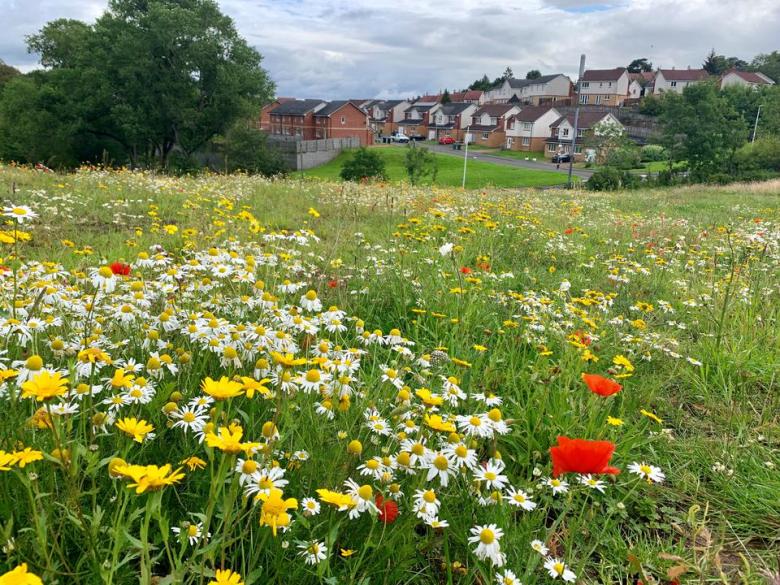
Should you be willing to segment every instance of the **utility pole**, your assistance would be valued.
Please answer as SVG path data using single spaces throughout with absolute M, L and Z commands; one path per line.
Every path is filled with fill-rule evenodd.
M 759 104 L 755 121 L 751 143 L 754 143 L 756 138 L 757 128 L 759 120 L 759 118 L 761 110 L 761 104 Z
M 470 124 L 466 127 L 466 131 L 464 139 L 465 143 L 464 156 L 464 162 L 462 182 L 462 188 L 465 189 L 467 165 L 468 149 L 470 131 Z
M 576 104 L 574 121 L 569 164 L 568 175 L 568 187 L 570 190 L 573 186 L 573 164 L 575 156 L 580 108 L 581 81 L 584 74 L 586 55 L 582 54 L 580 59 L 579 72 L 576 89 Z

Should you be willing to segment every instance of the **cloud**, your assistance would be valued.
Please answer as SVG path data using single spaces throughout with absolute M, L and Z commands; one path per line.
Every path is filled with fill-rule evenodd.
M 608 68 L 627 64 L 636 57 L 646 57 L 658 67 L 698 67 L 710 48 L 748 60 L 759 53 L 780 49 L 776 30 L 780 30 L 780 3 L 775 0 L 753 0 L 735 5 L 735 0 L 456 0 L 424 2 L 412 0 L 220 0 L 221 9 L 233 18 L 241 34 L 264 55 L 264 65 L 276 82 L 278 95 L 332 99 L 346 97 L 402 97 L 442 90 L 462 88 L 485 73 L 496 78 L 509 65 L 519 77 L 530 69 L 576 75 L 580 53 L 586 53 L 589 68 Z M 47 20 L 64 17 L 93 20 L 105 6 L 105 2 L 70 0 L 34 0 L 27 2 L 0 0 L 0 9 L 8 23 L 0 40 L 0 57 L 14 65 L 32 66 L 36 58 L 26 54 L 23 37 L 38 30 Z

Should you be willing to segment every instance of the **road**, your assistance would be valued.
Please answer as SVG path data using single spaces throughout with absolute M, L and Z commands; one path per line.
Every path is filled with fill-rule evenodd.
M 568 173 L 568 163 L 562 163 L 559 169 L 556 169 L 556 165 L 548 162 L 541 162 L 530 160 L 524 160 L 498 156 L 477 150 L 473 151 L 469 150 L 469 160 L 476 160 L 492 164 L 496 164 L 518 168 L 523 168 L 563 173 Z M 426 147 L 435 152 L 442 154 L 463 158 L 465 152 L 461 151 L 453 150 L 452 145 L 425 144 Z M 591 170 L 587 169 L 573 168 L 573 175 L 585 179 L 589 179 L 594 172 Z

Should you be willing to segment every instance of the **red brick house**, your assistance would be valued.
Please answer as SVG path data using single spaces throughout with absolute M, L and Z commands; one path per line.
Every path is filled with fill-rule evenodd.
M 271 121 L 270 112 L 282 103 L 293 100 L 295 98 L 283 97 L 279 97 L 261 108 L 258 127 L 259 129 L 270 133 L 271 125 Z
M 488 147 L 502 147 L 505 143 L 505 122 L 511 116 L 517 114 L 521 111 L 520 107 L 512 104 L 485 104 L 473 114 L 470 127 L 468 131 L 472 143 Z
M 485 101 L 484 92 L 480 90 L 466 90 L 468 91 L 454 92 L 450 95 L 451 102 L 458 103 L 470 103 L 480 105 Z
M 323 100 L 315 99 L 296 100 L 284 101 L 269 111 L 270 125 L 269 134 L 293 137 L 303 140 L 315 140 L 315 129 L 314 114 L 326 106 L 327 102 Z
M 313 115 L 315 130 L 315 139 L 322 139 L 356 137 L 360 140 L 361 147 L 373 143 L 373 134 L 369 126 L 369 114 L 353 102 L 344 100 L 337 100 L 329 103 L 322 108 L 317 110 Z

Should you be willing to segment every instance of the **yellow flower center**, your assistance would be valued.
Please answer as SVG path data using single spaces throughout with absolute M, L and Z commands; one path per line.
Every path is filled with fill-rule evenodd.
M 432 490 L 427 490 L 423 495 L 423 500 L 428 503 L 434 503 L 436 500 L 436 496 L 434 491 Z
M 373 495 L 373 491 L 370 485 L 362 485 L 358 490 L 358 494 L 362 499 L 366 500 L 370 500 Z
M 433 464 L 437 469 L 443 471 L 448 469 L 448 460 L 443 455 L 439 455 L 434 458 Z
M 481 542 L 486 545 L 489 545 L 493 543 L 495 539 L 495 535 L 493 531 L 488 528 L 484 528 L 480 533 L 479 537 Z

